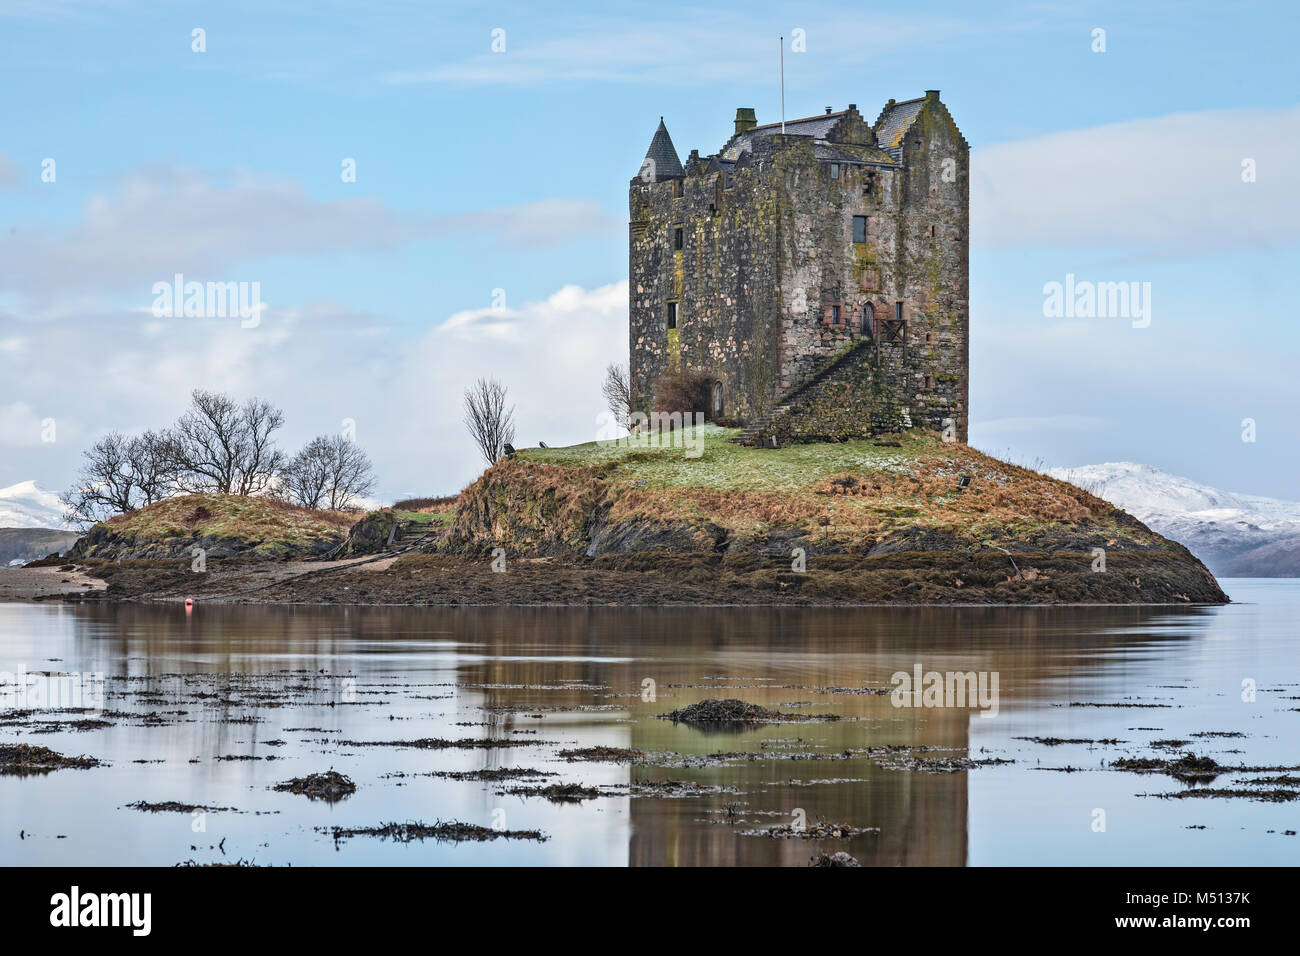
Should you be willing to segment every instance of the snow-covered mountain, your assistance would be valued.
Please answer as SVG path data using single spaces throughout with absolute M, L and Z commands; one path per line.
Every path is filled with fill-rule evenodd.
M 63 529 L 67 527 L 63 519 L 64 508 L 55 493 L 38 488 L 35 481 L 24 481 L 0 490 L 0 528 L 40 528 Z
M 1129 512 L 1154 530 L 1185 545 L 1218 576 L 1300 577 L 1300 503 L 1224 491 L 1158 470 L 1152 466 L 1126 462 L 1049 469 L 1051 476 L 1069 481 Z

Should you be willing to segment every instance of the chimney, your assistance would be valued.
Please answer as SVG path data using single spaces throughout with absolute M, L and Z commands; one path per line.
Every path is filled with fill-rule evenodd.
M 738 108 L 736 112 L 735 123 L 735 134 L 738 135 L 756 127 L 757 124 L 755 110 L 752 108 Z
M 825 113 L 828 115 L 832 113 L 833 108 L 830 106 L 826 106 L 825 109 Z
M 925 90 L 925 96 L 926 100 L 936 102 L 938 101 L 940 92 L 939 90 Z

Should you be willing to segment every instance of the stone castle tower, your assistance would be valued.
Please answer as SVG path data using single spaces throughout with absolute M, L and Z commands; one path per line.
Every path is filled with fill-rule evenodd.
M 935 90 L 921 98 L 888 103 L 872 125 L 852 105 L 841 111 L 759 127 L 753 109 L 737 109 L 734 134 L 717 154 L 702 158 L 693 150 L 683 167 L 662 119 L 637 177 L 630 184 L 630 382 L 634 410 L 691 411 L 655 407 L 656 383 L 668 370 L 687 373 L 709 389 L 709 417 L 745 426 L 739 440 L 761 445 L 852 438 L 923 424 L 964 443 L 968 424 L 968 279 L 969 147 Z

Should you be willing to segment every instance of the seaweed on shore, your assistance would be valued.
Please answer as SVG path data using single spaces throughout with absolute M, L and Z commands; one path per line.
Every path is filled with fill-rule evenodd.
M 543 842 L 549 838 L 537 830 L 500 830 L 462 822 L 437 820 L 432 825 L 419 822 L 389 823 L 373 827 L 347 828 L 337 826 L 317 829 L 329 833 L 336 841 L 357 836 L 370 836 L 402 843 L 431 839 L 441 842 L 489 841 L 499 839 L 517 839 Z
M 337 802 L 354 793 L 357 788 L 354 782 L 343 774 L 331 770 L 326 772 L 313 774 L 283 782 L 272 787 L 276 791 L 293 793 L 307 796 L 310 800 L 321 800 L 331 803 Z
M 0 775 L 25 776 L 29 775 L 46 774 L 59 769 L 85 769 L 101 766 L 101 762 L 96 758 L 85 756 L 67 757 L 48 748 L 24 744 L 0 744 Z
M 814 715 L 786 713 L 772 710 L 734 698 L 721 699 L 706 699 L 679 709 L 657 716 L 675 723 L 748 725 L 778 722 L 799 722 L 842 719 L 837 715 L 831 714 Z

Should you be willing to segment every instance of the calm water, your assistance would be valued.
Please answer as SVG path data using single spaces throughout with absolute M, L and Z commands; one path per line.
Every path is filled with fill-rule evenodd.
M 705 864 L 804 865 L 817 851 L 845 849 L 865 864 L 1296 864 L 1300 853 L 1300 805 L 1242 799 L 1162 799 L 1151 795 L 1187 789 L 1171 777 L 1117 772 L 1103 765 L 1120 756 L 1167 756 L 1151 742 L 1176 737 L 1222 764 L 1300 765 L 1300 661 L 1296 641 L 1300 580 L 1230 580 L 1224 586 L 1239 604 L 1213 609 L 337 609 L 239 608 L 0 606 L 0 671 L 101 673 L 109 726 L 78 730 L 61 723 L 82 715 L 41 709 L 29 715 L 0 711 L 0 743 L 27 743 L 100 759 L 106 765 L 26 777 L 0 776 L 0 864 L 150 864 L 247 859 L 263 864 Z M 899 708 L 874 691 L 919 663 L 924 670 L 997 673 L 999 713 L 990 718 L 969 707 Z M 541 830 L 546 842 L 399 843 L 363 835 L 338 841 L 319 828 L 439 820 Z M 678 725 L 654 716 L 709 697 L 736 697 L 782 711 L 847 719 L 764 725 L 737 732 Z M 429 777 L 427 773 L 504 767 L 551 772 L 541 783 L 580 782 L 603 793 L 578 805 L 496 793 L 504 784 Z M 354 779 L 358 792 L 333 806 L 269 789 L 282 780 L 332 768 Z M 850 840 L 777 839 L 745 832 L 795 822 L 796 817 L 874 829 Z M 558 750 L 596 746 L 636 748 L 655 766 L 564 761 Z M 491 748 L 431 750 L 340 743 L 421 739 L 502 739 Z M 234 808 L 205 815 L 141 812 L 126 805 L 142 800 Z M 667 779 L 705 785 L 692 795 L 670 797 L 628 786 Z M 1015 761 L 941 773 L 924 761 L 966 756 Z M 1016 737 L 1118 738 L 1126 743 L 1047 746 Z M 1242 702 L 1242 681 L 1256 681 L 1257 700 Z M 1227 774 L 1213 786 L 1241 786 L 1242 774 Z M 757 756 L 696 760 L 719 751 Z

